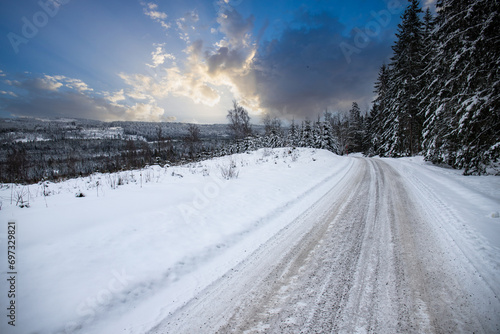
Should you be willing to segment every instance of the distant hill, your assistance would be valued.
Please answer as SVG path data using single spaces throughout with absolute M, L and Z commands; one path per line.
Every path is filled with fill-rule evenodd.
M 188 133 L 188 129 L 189 123 L 117 121 L 109 122 L 105 122 L 93 120 L 61 118 L 48 119 L 34 118 L 15 118 L 11 119 L 0 119 L 0 139 L 2 142 L 9 141 L 42 141 L 67 138 L 90 139 L 98 139 L 102 138 L 115 139 L 128 139 L 152 141 L 157 140 L 158 134 L 158 129 L 161 128 L 162 136 L 171 139 L 183 139 Z M 200 130 L 200 135 L 202 139 L 221 139 L 230 137 L 227 124 L 197 124 Z M 263 125 L 252 125 L 253 129 L 256 133 L 261 134 L 265 131 Z

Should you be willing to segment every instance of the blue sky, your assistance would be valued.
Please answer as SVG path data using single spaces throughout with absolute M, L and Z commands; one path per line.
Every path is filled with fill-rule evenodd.
M 225 116 L 234 98 L 248 109 L 255 122 L 266 111 L 287 118 L 314 118 L 325 110 L 348 110 L 354 100 L 367 110 L 373 97 L 373 84 L 381 64 L 388 61 L 397 25 L 408 3 L 404 0 L 345 1 L 199 0 L 140 1 L 136 0 L 5 0 L 0 3 L 0 116 L 71 117 L 111 120 L 168 121 L 210 123 L 226 122 Z

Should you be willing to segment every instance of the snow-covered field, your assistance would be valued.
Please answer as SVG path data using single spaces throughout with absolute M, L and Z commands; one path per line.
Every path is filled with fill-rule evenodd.
M 18 187 L 13 190 L 4 186 L 1 191 L 2 244 L 7 240 L 7 221 L 17 221 L 17 234 L 18 307 L 15 331 L 2 320 L 0 327 L 14 333 L 27 333 L 38 330 L 43 333 L 72 332 L 77 327 L 84 332 L 101 332 L 102 325 L 123 321 L 140 332 L 152 325 L 170 308 L 174 308 L 229 269 L 244 255 L 233 250 L 238 243 L 249 243 L 248 253 L 268 236 L 264 227 L 272 222 L 274 217 L 286 213 L 291 220 L 326 190 L 319 186 L 333 175 L 341 173 L 351 162 L 324 151 L 278 149 L 253 152 L 180 167 L 161 168 L 156 166 L 140 171 L 96 175 L 55 184 Z M 14 204 L 22 194 L 30 208 L 20 208 Z M 226 181 L 221 173 L 232 169 L 238 177 Z M 2 246 L 2 268 L 6 267 L 7 259 Z M 215 265 L 199 270 L 202 266 L 219 258 Z M 305 201 L 311 188 L 315 192 L 309 201 Z M 2 280 L 1 292 L 7 291 L 6 281 Z M 2 306 L 8 301 L 2 292 Z M 75 197 L 82 192 L 86 197 Z
M 10 188 L 6 184 L 0 189 L 1 211 L 1 266 L 3 275 L 0 286 L 1 308 L 6 314 L 8 283 L 5 277 L 7 265 L 7 221 L 16 221 L 16 327 L 9 326 L 4 313 L 0 325 L 0 333 L 144 333 L 157 325 L 235 267 L 317 202 L 335 186 L 347 180 L 354 169 L 361 173 L 360 164 L 364 160 L 357 157 L 340 157 L 323 150 L 301 149 L 264 149 L 256 152 L 231 156 L 179 167 L 152 167 L 138 171 L 95 175 L 54 184 Z M 500 266 L 500 177 L 463 177 L 458 172 L 431 166 L 420 158 L 382 159 L 401 175 L 406 187 L 437 233 L 443 234 L 441 241 L 450 243 L 449 253 L 460 252 L 473 263 L 478 273 L 497 295 L 492 297 L 498 305 Z M 458 271 L 468 266 L 457 260 Z M 19 208 L 20 200 L 30 208 Z

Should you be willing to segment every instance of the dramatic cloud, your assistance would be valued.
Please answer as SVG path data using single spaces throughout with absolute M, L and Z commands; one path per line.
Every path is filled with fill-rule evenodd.
M 301 118 L 308 117 L 312 118 L 326 109 L 335 110 L 347 110 L 355 100 L 365 108 L 371 103 L 373 86 L 379 67 L 387 58 L 390 53 L 390 48 L 385 36 L 373 36 L 347 58 L 340 47 L 342 43 L 354 43 L 358 29 L 354 30 L 349 39 L 342 35 L 346 28 L 328 13 L 312 14 L 306 11 L 299 11 L 294 19 L 278 38 L 261 44 L 259 49 L 252 34 L 254 26 L 254 17 L 243 18 L 235 9 L 220 12 L 217 21 L 219 25 L 217 31 L 223 35 L 222 39 L 210 46 L 198 39 L 186 49 L 188 59 L 182 71 L 179 67 L 166 69 L 168 85 L 163 85 L 164 91 L 174 95 L 190 97 L 194 102 L 212 105 L 218 102 L 217 87 L 222 86 L 228 87 L 235 97 L 244 105 L 256 111 L 263 111 Z
M 0 75 L 11 89 L 0 90 L 0 101 L 3 110 L 15 115 L 32 116 L 66 116 L 107 120 L 121 119 L 132 120 L 173 120 L 165 112 L 164 101 L 170 97 L 186 97 L 195 103 L 210 107 L 216 106 L 220 103 L 223 93 L 229 91 L 232 96 L 253 113 L 265 112 L 292 118 L 315 118 L 325 110 L 348 110 L 354 100 L 363 108 L 368 108 L 373 97 L 373 84 L 380 66 L 391 54 L 389 32 L 384 30 L 367 32 L 366 27 L 354 28 L 349 34 L 337 18 L 328 13 L 311 13 L 304 9 L 297 11 L 294 18 L 275 39 L 259 42 L 266 25 L 262 27 L 257 37 L 253 36 L 255 21 L 254 16 L 243 17 L 235 8 L 226 8 L 218 12 L 217 25 L 204 40 L 199 38 L 191 42 L 191 37 L 197 34 L 195 25 L 199 18 L 195 11 L 188 12 L 176 21 L 176 30 L 180 32 L 187 45 L 181 57 L 167 52 L 166 43 L 153 44 L 150 61 L 144 65 L 145 73 L 118 73 L 125 86 L 114 92 L 96 92 L 83 81 L 59 75 L 25 75 L 14 80 L 7 78 L 0 70 Z M 168 17 L 153 3 L 143 3 L 145 13 L 155 21 L 162 22 Z
M 176 58 L 167 54 L 161 45 L 155 45 L 156 49 L 152 54 L 152 64 L 147 65 L 155 71 L 151 75 L 133 74 L 120 74 L 122 78 L 129 87 L 128 96 L 136 98 L 149 98 L 151 102 L 170 96 L 190 98 L 193 102 L 215 107 L 221 98 L 220 88 L 225 87 L 245 106 L 256 112 L 269 112 L 289 117 L 314 118 L 325 110 L 348 110 L 354 100 L 367 109 L 373 97 L 373 84 L 380 66 L 390 54 L 390 39 L 380 31 L 375 33 L 371 32 L 369 37 L 363 35 L 363 44 L 359 45 L 359 32 L 366 27 L 355 28 L 347 38 L 345 28 L 336 18 L 325 12 L 313 14 L 303 9 L 297 12 L 294 19 L 278 38 L 258 44 L 259 36 L 253 37 L 255 17 L 244 17 L 234 8 L 219 11 L 217 19 L 217 29 L 212 28 L 212 35 L 217 33 L 223 38 L 211 43 L 198 39 L 190 43 L 188 33 L 198 17 L 193 11 L 177 21 L 178 30 L 186 34 L 182 39 L 188 41 L 188 46 L 184 51 L 186 56 L 180 64 L 166 64 L 166 60 Z M 342 45 L 353 45 L 347 54 Z
M 156 49 L 152 54 L 152 64 L 147 65 L 154 71 L 148 75 L 140 74 L 129 74 L 121 73 L 120 76 L 129 87 L 126 93 L 129 97 L 144 97 L 155 101 L 169 96 L 190 98 L 195 103 L 210 106 L 218 105 L 221 95 L 217 87 L 228 87 L 235 96 L 244 101 L 248 100 L 248 92 L 243 93 L 240 89 L 246 85 L 242 82 L 248 83 L 251 75 L 251 68 L 256 51 L 256 47 L 251 38 L 251 31 L 253 27 L 253 16 L 245 19 L 236 11 L 220 13 L 217 21 L 223 38 L 211 45 L 199 39 L 189 43 L 184 51 L 185 57 L 182 64 L 165 64 L 166 59 L 175 60 L 175 56 L 166 54 L 162 45 L 155 45 Z M 178 29 L 184 32 L 191 30 L 191 25 L 199 19 L 195 12 L 190 12 L 178 21 Z M 189 41 L 189 34 L 183 40 Z
M 346 59 L 340 48 L 341 43 L 353 43 L 341 35 L 344 30 L 343 25 L 335 18 L 326 13 L 313 15 L 307 12 L 302 12 L 297 17 L 296 21 L 285 30 L 279 38 L 265 43 L 260 49 L 254 68 L 256 79 L 257 94 L 260 99 L 262 107 L 272 112 L 297 116 L 313 118 L 326 109 L 335 110 L 346 110 L 354 100 L 363 105 L 368 105 L 372 97 L 373 84 L 379 67 L 388 55 L 390 50 L 387 43 L 378 43 L 378 39 L 371 40 L 350 59 Z

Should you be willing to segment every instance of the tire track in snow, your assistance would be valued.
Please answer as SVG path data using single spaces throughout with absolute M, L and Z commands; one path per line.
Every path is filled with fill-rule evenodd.
M 431 228 L 415 203 L 416 199 L 410 196 L 399 173 L 383 161 L 372 159 L 356 159 L 351 172 L 328 193 L 301 216 L 271 238 L 251 255 L 181 308 L 162 321 L 150 333 L 361 333 L 370 332 L 385 333 L 408 332 L 413 333 L 486 332 L 496 327 L 494 321 L 486 325 L 474 309 L 474 300 L 468 299 L 469 287 L 461 285 L 447 264 L 445 252 L 439 244 L 440 239 Z
M 417 249 L 421 262 L 426 263 L 427 276 L 425 284 L 432 287 L 430 291 L 434 295 L 432 308 L 434 314 L 439 314 L 435 321 L 442 328 L 442 332 L 483 332 L 487 333 L 500 332 L 500 303 L 499 299 L 498 260 L 497 251 L 480 240 L 481 247 L 477 246 L 477 233 L 473 233 L 466 226 L 460 214 L 452 207 L 428 184 L 415 173 L 407 162 L 390 161 L 395 163 L 395 167 L 400 168 L 416 204 L 415 210 L 421 213 L 422 220 L 413 233 L 420 238 L 420 244 Z M 448 309 L 442 305 L 449 305 Z M 446 185 L 439 183 L 442 187 Z

